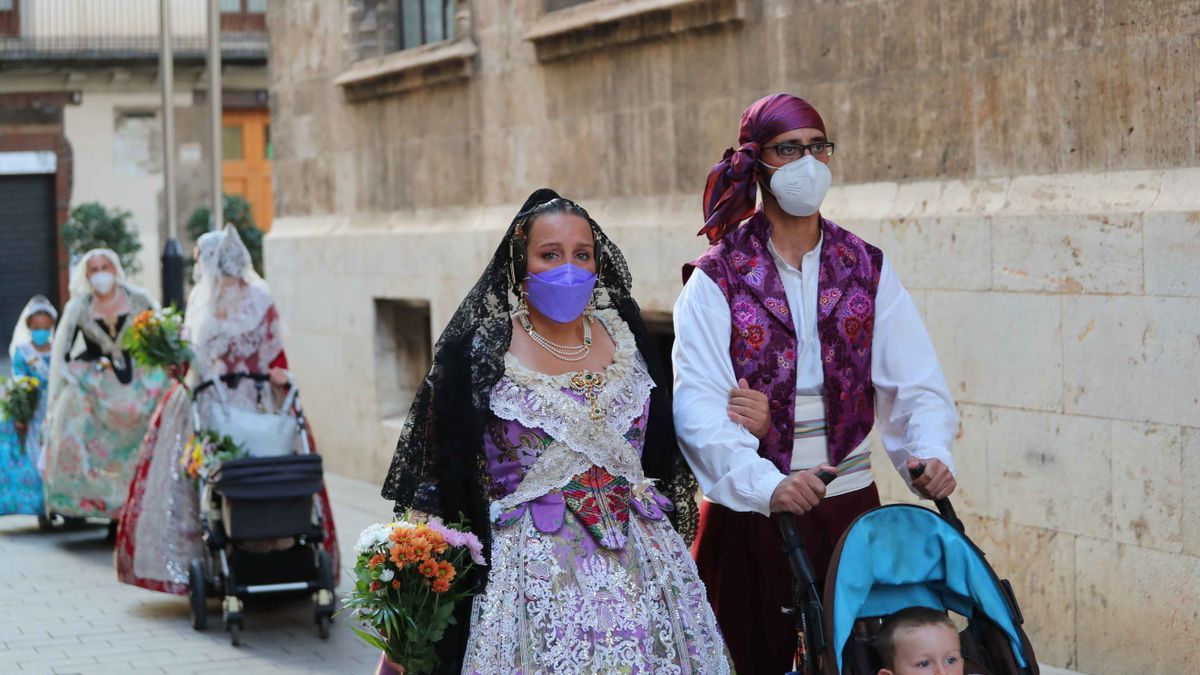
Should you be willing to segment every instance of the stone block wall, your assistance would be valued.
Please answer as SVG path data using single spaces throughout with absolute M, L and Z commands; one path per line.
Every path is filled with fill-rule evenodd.
M 534 188 L 547 184 L 582 202 L 623 248 L 634 272 L 638 299 L 648 311 L 669 312 L 679 289 L 679 266 L 700 252 L 700 193 L 707 170 L 735 140 L 740 111 L 758 96 L 783 89 L 807 97 L 821 110 L 838 150 L 825 214 L 883 248 L 921 309 L 960 409 L 963 426 L 954 452 L 960 468 L 959 513 L 997 571 L 1013 581 L 1041 662 L 1094 673 L 1189 672 L 1200 667 L 1200 345 L 1200 116 L 1200 0 L 751 0 L 731 4 L 742 18 L 543 61 L 526 33 L 544 17 L 542 0 L 467 1 L 477 56 L 469 78 L 390 96 L 349 101 L 332 81 L 358 58 L 347 31 L 360 0 L 295 0 L 270 6 L 273 129 L 277 220 L 266 246 L 268 274 L 290 328 L 288 345 L 320 443 L 332 470 L 380 481 L 399 430 L 392 401 L 379 401 L 376 299 L 427 302 L 436 335 L 490 256 L 518 204 Z M 889 500 L 913 499 L 879 453 L 876 473 Z

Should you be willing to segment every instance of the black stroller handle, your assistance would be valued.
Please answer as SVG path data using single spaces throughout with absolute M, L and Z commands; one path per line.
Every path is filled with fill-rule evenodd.
M 793 579 L 793 598 L 794 606 L 791 610 L 796 616 L 798 638 L 802 640 L 802 648 L 798 649 L 796 660 L 793 664 L 794 672 L 816 673 L 816 656 L 824 651 L 823 611 L 816 576 L 806 552 L 804 540 L 798 532 L 793 515 L 786 512 L 776 518 L 783 542 L 783 550 L 789 562 Z M 816 475 L 826 486 L 836 478 L 835 472 L 821 471 Z
M 964 525 L 958 517 L 948 497 L 940 499 L 934 500 L 935 505 L 940 515 L 953 527 L 960 532 L 965 533 Z M 920 477 L 926 469 L 926 463 L 920 462 L 916 468 L 910 470 L 910 476 L 914 480 Z
M 784 545 L 784 552 L 787 556 L 792 570 L 793 577 L 799 581 L 805 588 L 811 587 L 815 588 L 817 578 L 806 553 L 804 541 L 796 528 L 794 519 L 785 515 L 777 520 Z M 817 478 L 827 485 L 831 483 L 836 477 L 835 473 L 828 471 L 822 471 L 817 474 Z
M 248 379 L 255 382 L 266 383 L 270 381 L 270 375 L 265 373 L 240 372 L 236 372 L 219 376 L 218 378 L 210 379 L 199 384 L 196 388 L 194 394 L 198 394 L 205 389 L 214 385 L 218 380 L 224 383 L 231 388 L 236 387 L 239 382 L 244 379 Z

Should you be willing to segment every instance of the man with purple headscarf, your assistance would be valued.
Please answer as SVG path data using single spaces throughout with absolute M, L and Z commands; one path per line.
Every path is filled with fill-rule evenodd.
M 790 669 L 796 645 L 794 621 L 779 610 L 790 598 L 790 575 L 773 515 L 794 518 L 818 577 L 824 577 L 837 540 L 855 517 L 880 503 L 871 468 L 868 434 L 877 425 L 888 458 L 916 493 L 931 500 L 948 496 L 956 485 L 950 447 L 958 428 L 955 407 L 930 340 L 914 304 L 882 252 L 822 216 L 820 206 L 833 178 L 828 167 L 834 150 L 820 115 L 806 100 L 777 93 L 754 102 L 742 116 L 739 141 L 710 172 L 704 193 L 705 233 L 713 246 L 684 269 L 685 287 L 675 306 L 674 408 L 677 436 L 705 494 L 698 537 L 692 551 L 739 673 L 781 673 Z M 822 469 L 835 471 L 838 477 L 826 487 L 815 475 Z M 926 469 L 916 480 L 908 473 L 922 463 Z M 762 205 L 756 209 L 757 188 L 762 187 Z

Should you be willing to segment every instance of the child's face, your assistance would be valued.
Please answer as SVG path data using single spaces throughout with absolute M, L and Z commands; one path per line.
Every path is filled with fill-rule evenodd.
M 896 633 L 894 669 L 880 669 L 880 675 L 963 675 L 963 665 L 958 634 L 953 628 L 939 624 L 901 630 Z

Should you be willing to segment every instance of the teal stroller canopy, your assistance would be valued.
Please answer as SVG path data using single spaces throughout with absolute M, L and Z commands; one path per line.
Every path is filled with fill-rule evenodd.
M 922 606 L 954 612 L 974 620 L 982 615 L 998 627 L 1007 638 L 1018 666 L 1026 669 L 1030 660 L 1023 647 L 1018 626 L 1021 619 L 1006 590 L 979 550 L 969 539 L 933 511 L 913 505 L 898 504 L 876 508 L 860 516 L 846 532 L 830 567 L 832 577 L 825 593 L 827 623 L 832 633 L 831 645 L 836 655 L 838 672 L 842 669 L 843 651 L 857 620 L 888 615 L 907 607 Z

